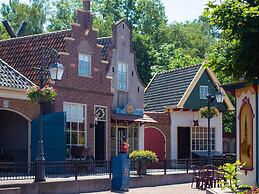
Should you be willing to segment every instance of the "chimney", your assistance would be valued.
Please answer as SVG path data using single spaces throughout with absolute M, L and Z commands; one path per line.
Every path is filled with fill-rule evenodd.
M 11 38 L 16 38 L 16 36 L 11 27 L 9 24 L 10 23 L 6 20 L 2 22 L 6 30 Z
M 85 30 L 85 28 L 90 29 L 92 28 L 92 14 L 90 10 L 90 0 L 83 0 L 83 12 L 82 10 L 78 10 L 77 13 L 77 20 L 78 24 L 80 24 Z
M 90 7 L 91 5 L 90 0 L 83 0 L 83 9 L 86 11 L 90 11 Z

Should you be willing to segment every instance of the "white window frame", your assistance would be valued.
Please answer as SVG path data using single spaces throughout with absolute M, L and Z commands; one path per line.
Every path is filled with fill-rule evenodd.
M 209 90 L 208 86 L 202 85 L 200 85 L 199 91 L 200 95 L 200 99 L 207 99 L 207 96 L 209 92 L 208 90 Z
M 65 105 L 70 106 L 70 110 L 71 108 L 71 106 L 74 105 L 79 106 L 83 106 L 84 107 L 84 111 L 85 115 L 83 116 L 86 117 L 82 119 L 84 119 L 84 132 L 85 142 L 83 146 L 83 144 L 79 144 L 79 139 L 77 139 L 77 144 L 72 144 L 72 139 L 71 132 L 72 132 L 76 132 L 74 130 L 72 131 L 71 128 L 72 127 L 71 123 L 72 123 L 70 119 L 70 131 L 69 129 L 70 135 L 70 141 L 68 145 L 66 141 L 66 147 L 70 146 L 70 151 L 72 146 L 82 146 L 87 147 L 87 104 L 78 103 L 70 102 L 63 102 L 63 110 L 65 113 Z M 79 137 L 79 133 L 81 133 L 82 133 L 82 131 L 80 132 L 79 129 L 79 122 L 77 122 L 77 138 Z M 66 118 L 66 124 L 67 122 L 67 116 Z M 66 130 L 66 136 L 67 134 L 67 128 Z M 78 107 L 77 108 L 77 114 L 78 112 Z M 78 116 L 77 119 L 80 119 Z M 69 159 L 71 156 L 70 154 L 70 156 Z
M 207 152 L 208 151 L 208 142 L 207 143 L 207 144 L 204 144 L 204 140 L 208 141 L 208 140 L 208 136 L 205 136 L 205 134 L 209 135 L 208 134 L 207 131 L 208 131 L 207 127 L 192 127 L 191 130 L 191 150 L 194 151 L 203 151 Z M 215 127 L 211 127 L 211 150 L 214 151 L 216 150 L 216 129 Z M 197 129 L 199 129 L 199 135 L 197 136 L 196 128 Z M 199 145 L 197 146 L 197 142 L 196 144 L 197 141 Z M 214 143 L 212 143 L 213 141 L 214 139 Z M 198 147 L 198 149 L 196 148 Z M 206 130 L 206 133 L 205 132 Z
M 128 91 L 128 64 L 124 63 L 118 63 L 118 85 L 117 89 L 120 91 Z M 125 87 L 127 88 L 120 88 L 120 84 L 121 80 L 120 79 L 120 75 L 121 73 L 126 75 L 126 81 L 122 82 L 125 83 Z M 120 72 L 120 65 L 122 65 L 122 72 Z M 125 65 L 125 69 L 124 67 Z
M 82 53 L 79 53 L 78 58 L 78 75 L 82 77 L 91 77 L 92 66 L 91 61 L 91 55 L 86 54 Z M 81 70 L 80 72 L 81 67 L 83 67 L 87 69 L 88 67 L 89 69 L 89 74 L 85 73 L 87 74 L 81 74 Z M 80 64 L 80 60 L 81 62 L 80 58 L 83 57 L 83 59 L 84 63 L 85 62 L 87 61 L 85 60 L 84 59 L 88 58 L 89 62 L 89 67 L 85 64 Z M 87 72 L 86 70 L 85 72 Z

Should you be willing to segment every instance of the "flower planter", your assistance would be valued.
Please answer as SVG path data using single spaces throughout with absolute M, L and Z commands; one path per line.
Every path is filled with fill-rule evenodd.
M 137 175 L 146 175 L 147 173 L 147 161 L 145 160 L 140 160 L 138 161 L 137 162 Z

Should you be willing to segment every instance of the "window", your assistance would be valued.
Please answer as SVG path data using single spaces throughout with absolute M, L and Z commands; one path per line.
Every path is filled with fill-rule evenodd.
M 201 85 L 200 88 L 200 99 L 207 99 L 208 91 L 208 86 Z
M 127 64 L 123 64 L 122 63 L 118 64 L 118 90 L 121 90 L 126 91 L 127 89 Z
M 139 140 L 139 124 L 135 123 L 133 123 L 129 125 L 128 132 L 128 137 L 129 149 L 129 153 L 133 151 L 134 150 L 138 150 Z
M 208 149 L 208 133 L 207 127 L 192 127 L 192 135 L 191 139 L 192 143 L 192 151 L 207 151 Z M 211 150 L 215 150 L 215 128 L 211 128 Z
M 84 54 L 80 53 L 79 54 L 79 76 L 91 76 L 91 56 L 89 55 Z
M 67 153 L 66 157 L 69 158 L 73 157 L 73 153 L 71 153 L 71 148 L 74 147 L 85 147 L 86 143 L 86 106 L 81 104 L 71 103 L 64 103 L 64 107 L 63 108 L 66 113 L 66 139 Z

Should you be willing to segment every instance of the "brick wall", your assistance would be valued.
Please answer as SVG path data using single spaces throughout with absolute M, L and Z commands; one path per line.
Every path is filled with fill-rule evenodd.
M 4 98 L 0 97 L 0 109 L 8 109 L 19 112 L 27 117 L 31 120 L 35 119 L 38 116 L 39 112 L 39 105 L 35 103 L 32 103 L 26 100 L 14 99 L 8 98 Z M 9 103 L 8 108 L 4 107 L 4 100 L 7 100 Z
M 159 123 L 147 123 L 146 122 L 145 127 L 152 127 L 152 126 L 157 128 L 161 130 L 164 134 L 166 138 L 166 158 L 169 159 L 171 158 L 171 149 L 170 144 L 171 140 L 170 129 L 171 124 L 170 113 L 165 113 L 149 112 L 145 112 L 146 116 L 147 115 L 158 122 Z
M 62 80 L 56 83 L 54 87 L 55 87 L 58 94 L 56 98 L 54 106 L 55 111 L 63 111 L 63 102 L 70 102 L 86 104 L 87 106 L 87 145 L 94 153 L 94 129 L 90 127 L 90 123 L 93 123 L 94 119 L 94 105 L 106 106 L 108 114 L 107 120 L 106 145 L 107 152 L 106 159 L 110 159 L 111 152 L 110 149 L 110 133 L 111 107 L 113 98 L 113 94 L 111 91 L 111 79 L 106 76 L 108 63 L 101 60 L 101 46 L 96 44 L 97 30 L 91 28 L 91 14 L 87 6 L 84 6 L 85 10 L 77 10 L 77 20 L 80 24 L 72 24 L 72 38 L 66 39 L 67 54 L 61 55 L 60 62 L 65 66 L 65 71 Z M 82 77 L 78 75 L 78 53 L 83 53 L 91 56 L 91 77 Z

